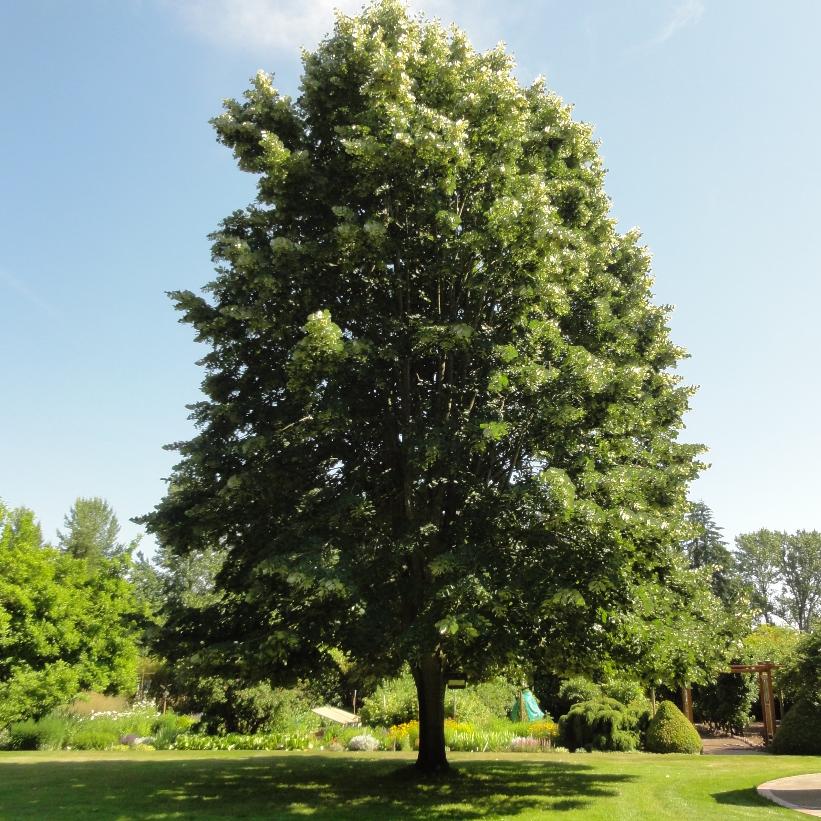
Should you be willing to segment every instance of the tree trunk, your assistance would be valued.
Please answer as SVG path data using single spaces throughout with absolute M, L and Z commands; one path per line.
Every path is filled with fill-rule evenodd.
M 416 766 L 421 773 L 438 773 L 447 770 L 449 766 L 446 757 L 444 731 L 444 721 L 445 707 L 444 702 L 445 690 L 443 674 L 440 658 L 432 656 L 423 659 L 413 667 L 413 674 L 416 685 L 419 707 L 419 749 Z

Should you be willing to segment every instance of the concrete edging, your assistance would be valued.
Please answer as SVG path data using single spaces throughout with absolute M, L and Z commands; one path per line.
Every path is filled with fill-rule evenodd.
M 760 785 L 756 788 L 759 795 L 768 800 L 783 807 L 811 816 L 821 818 L 821 773 L 814 773 L 771 780 Z M 811 807 L 804 803 L 797 803 L 802 792 L 811 793 L 813 798 Z M 785 797 L 783 793 L 787 793 L 790 797 Z

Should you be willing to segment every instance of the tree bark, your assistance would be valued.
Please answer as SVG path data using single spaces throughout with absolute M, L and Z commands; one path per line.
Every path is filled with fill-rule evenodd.
M 413 674 L 416 685 L 419 707 L 419 749 L 416 765 L 417 770 L 425 774 L 445 772 L 449 767 L 446 756 L 444 732 L 444 719 L 445 707 L 444 703 L 445 689 L 441 660 L 435 655 L 423 659 L 413 667 Z

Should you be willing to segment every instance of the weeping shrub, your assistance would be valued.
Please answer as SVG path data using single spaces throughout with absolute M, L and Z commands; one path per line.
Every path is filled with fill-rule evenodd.
M 601 696 L 597 698 L 577 703 L 567 713 L 559 719 L 559 743 L 572 751 L 582 748 L 589 750 L 616 751 L 631 751 L 638 748 L 640 740 L 640 716 L 638 712 L 614 699 Z

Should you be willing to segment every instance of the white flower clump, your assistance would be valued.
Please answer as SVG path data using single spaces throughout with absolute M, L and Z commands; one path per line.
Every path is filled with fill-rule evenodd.
M 371 752 L 379 749 L 380 744 L 378 740 L 372 736 L 365 734 L 361 735 L 355 736 L 348 741 L 348 750 L 353 751 L 366 751 Z
M 160 712 L 155 702 L 149 699 L 135 701 L 127 710 L 119 711 L 115 710 L 97 711 L 93 710 L 86 716 L 79 716 L 78 721 L 89 721 L 101 718 L 119 719 L 133 717 L 131 716 L 149 714 L 153 716 L 159 716 Z

